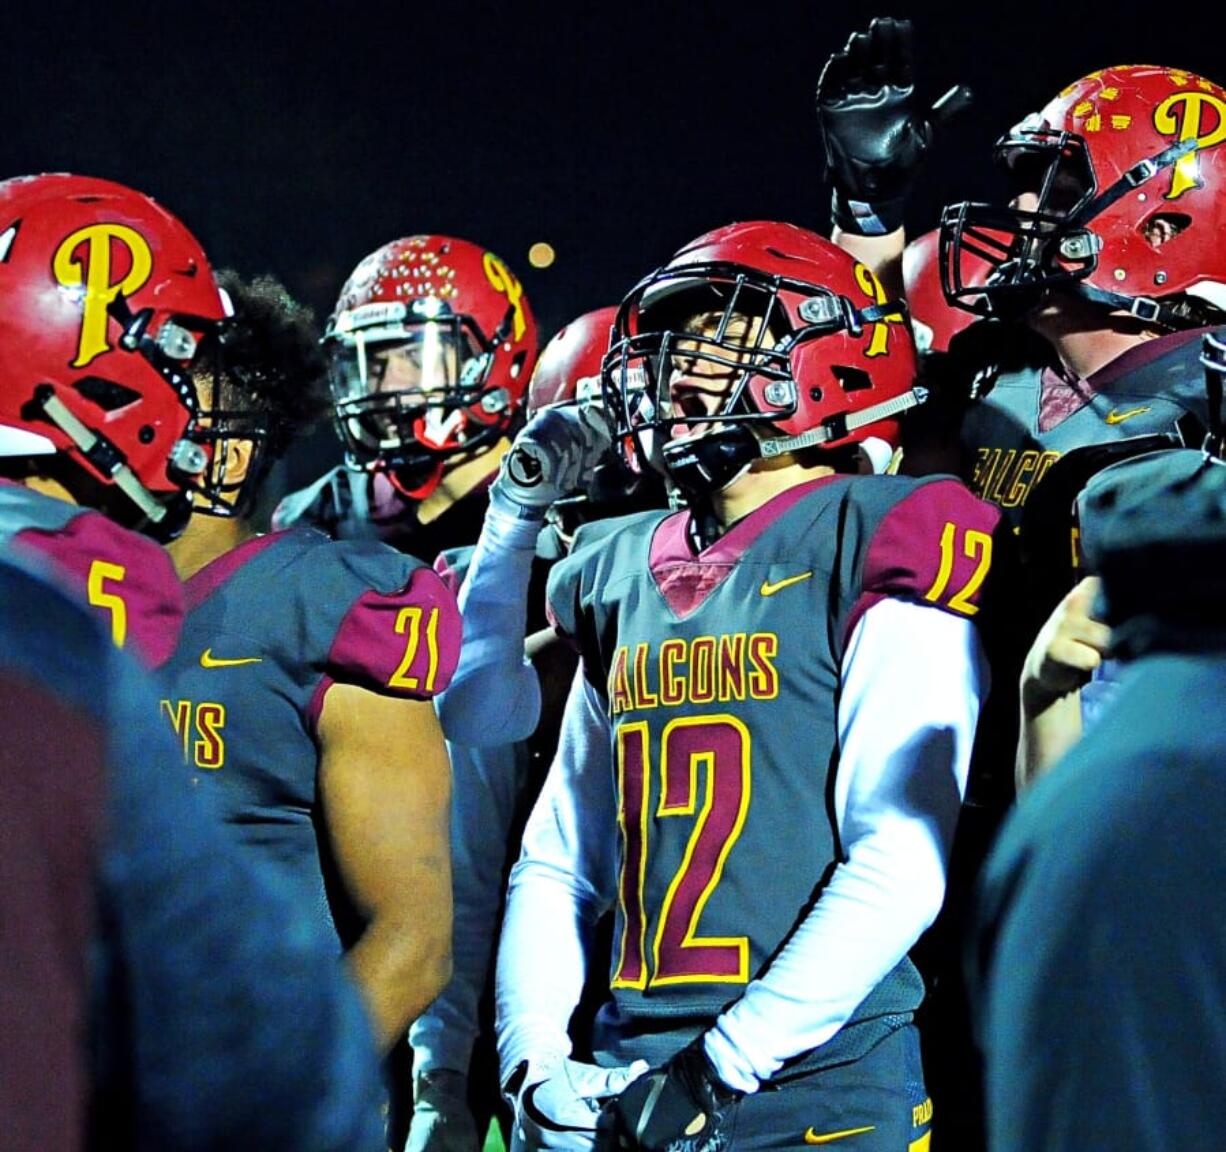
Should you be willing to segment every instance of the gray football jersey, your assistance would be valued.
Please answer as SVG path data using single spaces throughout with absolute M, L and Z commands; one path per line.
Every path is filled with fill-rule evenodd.
M 614 1002 L 601 1021 L 607 1049 L 618 1056 L 645 1052 L 641 1038 L 664 1030 L 698 1033 L 760 973 L 809 909 L 841 855 L 829 800 L 838 763 L 836 714 L 843 649 L 857 621 L 874 602 L 889 595 L 974 617 L 989 565 L 998 513 L 952 478 L 828 477 L 793 488 L 747 517 L 697 556 L 688 539 L 689 513 L 650 513 L 582 528 L 571 557 L 558 563 L 550 580 L 550 606 L 559 628 L 577 642 L 587 678 L 605 699 L 612 735 L 620 884 L 610 976 Z M 842 1061 L 909 1017 L 923 993 L 917 973 L 907 959 L 861 1004 L 852 1024 L 811 1057 L 817 1065 Z
M 184 758 L 197 783 L 215 790 L 224 818 L 244 846 L 301 880 L 314 894 L 322 915 L 331 915 L 345 942 L 361 929 L 335 881 L 316 791 L 319 751 L 315 734 L 326 691 L 333 682 L 353 684 L 382 694 L 428 699 L 446 687 L 458 659 L 460 624 L 454 598 L 436 574 L 420 562 L 377 542 L 333 542 L 314 530 L 300 528 L 256 538 L 215 560 L 186 582 L 187 612 L 179 647 L 165 669 L 168 684 L 161 707 L 177 733 Z
M 968 484 L 976 494 L 1000 507 L 1012 525 L 1019 525 L 1027 499 L 1055 462 L 1066 452 L 1082 446 L 1176 431 L 1181 422 L 1189 420 L 1201 428 L 1207 427 L 1207 404 L 1199 356 L 1203 330 L 1158 337 L 1131 349 L 1085 381 L 1067 381 L 1050 368 L 1030 367 L 1005 372 L 982 381 L 979 399 L 967 408 L 962 424 L 961 438 Z

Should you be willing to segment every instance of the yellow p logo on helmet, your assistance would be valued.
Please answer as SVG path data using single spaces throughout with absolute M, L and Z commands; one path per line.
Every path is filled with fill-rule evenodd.
M 127 297 L 138 291 L 148 280 L 152 271 L 152 253 L 146 240 L 132 228 L 116 223 L 100 223 L 87 226 L 71 234 L 60 245 L 53 256 L 53 272 L 60 285 L 71 288 L 85 287 L 81 333 L 77 354 L 71 365 L 76 368 L 85 366 L 110 348 L 107 338 L 108 306 L 120 295 Z M 120 280 L 112 282 L 112 240 L 127 248 L 131 266 Z M 84 254 L 79 251 L 82 245 L 86 246 Z

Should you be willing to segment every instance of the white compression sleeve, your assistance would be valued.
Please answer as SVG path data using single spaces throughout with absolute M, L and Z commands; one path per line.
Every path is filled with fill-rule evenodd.
M 506 744 L 529 737 L 538 723 L 541 703 L 539 681 L 534 668 L 524 655 L 528 591 L 537 540 L 543 521 L 519 518 L 505 511 L 492 498 L 467 574 L 457 596 L 464 626 L 459 664 L 448 688 L 438 698 L 438 713 L 447 739 L 472 746 Z
M 614 900 L 616 861 L 616 810 L 608 725 L 600 698 L 578 670 L 566 706 L 558 750 L 541 793 L 526 825 L 521 856 L 511 873 L 498 958 L 496 992 L 498 1047 L 503 1078 L 524 1059 L 571 1052 L 567 1026 L 582 993 L 592 926 Z
M 753 1091 L 787 1059 L 826 1042 L 849 1018 L 871 989 L 899 962 L 934 919 L 943 901 L 948 857 L 965 787 L 980 702 L 987 689 L 987 667 L 976 631 L 968 619 L 889 598 L 871 607 L 856 627 L 844 656 L 838 720 L 840 753 L 835 789 L 835 815 L 845 854 L 816 903 L 769 966 L 719 1018 L 704 1040 L 707 1052 L 724 1081 L 740 1091 Z

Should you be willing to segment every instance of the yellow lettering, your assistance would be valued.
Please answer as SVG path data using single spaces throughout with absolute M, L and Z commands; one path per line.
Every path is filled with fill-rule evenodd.
M 617 650 L 610 672 L 610 687 L 611 715 L 615 716 L 633 709 L 634 705 L 627 668 L 628 662 L 628 649 L 623 646 Z
M 976 452 L 976 458 L 972 475 L 972 487 L 976 494 L 982 498 L 986 497 L 1001 456 L 1001 450 L 997 448 L 979 448 Z
M 707 703 L 713 701 L 715 694 L 714 674 L 715 654 L 715 641 L 713 637 L 699 637 L 691 643 L 689 680 L 690 698 L 691 703 Z
M 173 702 L 164 698 L 160 703 L 163 711 L 180 740 L 183 759 L 187 762 L 191 711 L 191 701 L 183 700 Z
M 647 662 L 649 654 L 649 644 L 644 642 L 636 645 L 634 665 L 634 692 L 637 707 L 645 709 L 656 707 L 659 701 L 657 696 L 650 691 L 647 679 Z
M 509 304 L 513 311 L 513 339 L 517 342 L 522 339 L 526 328 L 526 321 L 522 299 L 524 290 L 517 278 L 497 256 L 490 252 L 485 252 L 483 259 L 483 268 L 491 287 L 506 296 Z
M 1001 507 L 1015 507 L 1025 502 L 1031 484 L 1026 479 L 1026 475 L 1036 469 L 1039 461 L 1039 453 L 1034 450 L 1022 451 L 1007 494 L 1001 503 Z
M 660 673 L 660 700 L 663 705 L 670 706 L 680 705 L 685 702 L 686 682 L 685 674 L 676 672 L 676 664 L 685 664 L 687 655 L 687 646 L 684 640 L 677 638 L 671 638 L 662 642 L 659 655 Z
M 1201 186 L 1198 152 L 1221 144 L 1226 138 L 1226 103 L 1213 94 L 1196 90 L 1187 90 L 1174 93 L 1159 104 L 1154 113 L 1154 125 L 1158 132 L 1167 136 L 1177 136 L 1179 141 L 1196 140 L 1195 149 L 1178 160 L 1174 167 L 1171 185 L 1164 197 L 1169 200 L 1176 199 L 1192 188 Z M 1202 124 L 1206 105 L 1211 108 L 1216 122 L 1206 132 Z
M 224 743 L 221 736 L 221 730 L 225 724 L 225 707 L 219 703 L 200 703 L 196 709 L 196 728 L 199 736 L 194 745 L 194 762 L 200 769 L 217 770 L 224 766 Z
M 146 283 L 152 273 L 152 255 L 147 240 L 132 228 L 116 223 L 97 223 L 78 230 L 61 242 L 53 257 L 53 272 L 59 284 L 69 288 L 85 287 L 81 333 L 76 357 L 72 362 L 72 367 L 83 367 L 110 348 L 107 335 L 109 305 L 119 296 L 131 296 Z M 117 280 L 112 281 L 112 240 L 127 249 L 129 269 Z M 78 250 L 86 245 L 86 253 L 83 257 Z
M 719 638 L 719 662 L 718 666 L 719 700 L 725 702 L 732 699 L 745 700 L 745 657 L 746 633 L 737 633 L 732 635 L 724 635 Z
M 753 668 L 749 678 L 749 691 L 753 699 L 772 700 L 779 695 L 779 676 L 773 662 L 778 652 L 778 637 L 772 633 L 754 633 L 749 637 L 748 652 L 749 660 Z
M 864 353 L 868 357 L 874 357 L 888 354 L 889 323 L 903 323 L 902 313 L 890 313 L 873 324 L 869 346 Z M 884 289 L 874 272 L 865 265 L 856 263 L 854 273 L 858 286 L 873 303 L 883 305 L 889 302 Z

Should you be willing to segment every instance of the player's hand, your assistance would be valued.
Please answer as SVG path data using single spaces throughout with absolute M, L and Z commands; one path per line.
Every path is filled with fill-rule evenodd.
M 1098 577 L 1086 577 L 1067 594 L 1045 623 L 1027 654 L 1021 678 L 1022 707 L 1028 716 L 1036 716 L 1061 697 L 1083 685 L 1102 662 L 1110 641 L 1110 628 L 1093 616 L 1092 610 L 1100 585 Z
M 436 1069 L 414 1076 L 414 1107 L 405 1152 L 480 1152 L 481 1142 L 467 1101 L 467 1077 L 457 1070 Z
M 594 471 L 611 447 L 612 437 L 603 409 L 593 405 L 573 405 L 545 409 L 537 413 L 520 432 L 503 460 L 499 475 L 492 487 L 492 498 L 503 505 L 510 504 L 522 519 L 543 518 L 548 507 L 562 497 L 582 491 L 590 483 Z
M 721 1082 L 708 1060 L 700 1037 L 661 1066 L 638 1078 L 605 1107 L 598 1124 L 596 1152 L 716 1152 L 726 1144 L 726 1114 L 739 1095 Z
M 590 1152 L 595 1134 L 597 1119 L 604 1105 L 648 1069 L 645 1061 L 608 1069 L 568 1059 L 556 1058 L 540 1065 L 530 1062 L 509 1079 L 506 1091 L 515 1112 L 510 1152 L 535 1152 L 538 1148 L 562 1152 Z
M 844 49 L 833 54 L 825 64 L 817 84 L 816 99 L 819 124 L 823 139 L 827 177 L 834 187 L 833 210 L 835 223 L 842 231 L 860 235 L 884 235 L 901 227 L 906 200 L 916 175 L 932 143 L 933 127 L 970 103 L 970 90 L 960 86 L 950 89 L 926 112 L 917 104 L 913 74 L 912 25 L 908 19 L 874 18 L 866 31 L 853 33 Z

